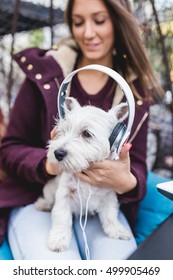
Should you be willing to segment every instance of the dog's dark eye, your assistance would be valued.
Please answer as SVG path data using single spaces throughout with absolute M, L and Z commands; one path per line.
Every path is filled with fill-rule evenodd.
M 85 129 L 82 133 L 82 136 L 85 138 L 91 138 L 92 136 L 90 132 L 86 130 Z

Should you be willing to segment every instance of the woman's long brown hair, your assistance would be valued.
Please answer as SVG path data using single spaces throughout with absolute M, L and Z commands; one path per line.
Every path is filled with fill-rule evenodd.
M 129 68 L 138 76 L 140 82 L 144 89 L 146 96 L 150 98 L 152 97 L 157 100 L 163 96 L 163 91 L 156 78 L 154 74 L 146 52 L 146 50 L 142 41 L 141 38 L 139 25 L 136 18 L 132 13 L 129 1 L 121 0 L 102 0 L 109 12 L 113 22 L 115 33 L 115 46 L 116 54 L 114 57 L 114 64 L 116 68 L 115 70 L 119 72 L 126 80 L 129 75 Z M 66 20 L 72 34 L 72 11 L 73 5 L 75 0 L 69 0 L 67 6 L 65 14 Z

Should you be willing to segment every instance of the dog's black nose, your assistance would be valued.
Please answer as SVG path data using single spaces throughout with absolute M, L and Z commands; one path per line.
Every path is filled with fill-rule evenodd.
M 66 151 L 62 149 L 58 149 L 54 151 L 55 158 L 59 161 L 62 161 L 67 154 L 67 151 Z

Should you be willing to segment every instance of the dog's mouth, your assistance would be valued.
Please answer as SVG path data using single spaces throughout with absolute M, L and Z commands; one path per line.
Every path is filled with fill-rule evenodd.
M 74 161 L 74 160 L 72 161 L 67 157 L 64 156 L 63 158 L 59 158 L 59 156 L 57 160 L 60 166 L 62 171 L 69 172 L 74 174 L 75 173 L 82 172 L 88 168 L 88 164 L 87 163 L 83 163 L 82 167 L 81 164 L 81 162 Z
M 71 164 L 64 161 L 65 162 L 60 162 L 60 164 L 63 172 L 64 171 L 69 173 L 73 173 L 73 174 L 77 173 L 82 172 L 82 170 L 76 166 L 77 167 L 72 166 Z
M 91 163 L 92 164 L 95 161 L 91 160 L 89 162 L 87 157 L 82 157 L 81 153 L 79 151 L 75 157 L 73 151 L 69 151 L 69 150 L 62 147 L 53 150 L 54 159 L 56 159 L 62 170 L 68 172 L 73 173 L 82 172 L 82 171 L 87 169 Z

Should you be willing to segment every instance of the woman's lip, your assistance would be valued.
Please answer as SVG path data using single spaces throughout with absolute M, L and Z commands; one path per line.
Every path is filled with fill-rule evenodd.
M 85 47 L 88 49 L 94 49 L 99 47 L 101 45 L 98 43 L 94 44 L 85 44 Z

